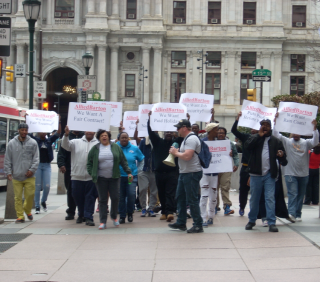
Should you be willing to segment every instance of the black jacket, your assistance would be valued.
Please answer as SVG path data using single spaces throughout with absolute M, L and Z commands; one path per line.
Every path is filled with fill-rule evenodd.
M 244 145 L 249 152 L 250 150 L 250 155 L 248 163 L 248 172 L 253 174 L 262 175 L 262 158 L 261 160 L 262 153 L 265 137 L 260 137 L 259 134 L 254 134 L 246 141 Z M 283 145 L 281 141 L 277 138 L 271 135 L 269 141 L 268 140 L 269 150 L 270 172 L 272 178 L 277 178 L 278 171 L 276 160 L 277 158 L 279 162 L 283 166 L 287 165 L 286 153 Z M 282 150 L 284 153 L 283 157 L 277 157 L 278 150 Z

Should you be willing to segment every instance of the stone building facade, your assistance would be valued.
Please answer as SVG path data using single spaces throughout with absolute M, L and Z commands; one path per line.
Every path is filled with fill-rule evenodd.
M 260 83 L 253 83 L 251 75 L 252 71 L 261 66 L 272 71 L 272 81 L 263 83 L 263 93 L 258 89 L 257 101 L 262 101 L 265 106 L 271 106 L 271 97 L 281 94 L 304 94 L 318 89 L 315 81 L 320 81 L 317 65 L 310 53 L 310 45 L 317 43 L 319 37 L 317 29 L 320 4 L 312 0 L 223 0 L 219 1 L 197 0 L 174 1 L 170 0 L 42 0 L 42 7 L 36 30 L 35 41 L 37 58 L 39 61 L 39 32 L 41 28 L 43 37 L 42 74 L 43 80 L 49 80 L 48 99 L 54 99 L 54 92 L 62 91 L 60 81 L 65 77 L 84 73 L 81 57 L 87 50 L 94 55 L 94 62 L 89 73 L 97 75 L 97 91 L 107 100 L 124 102 L 124 110 L 137 110 L 139 103 L 176 102 L 181 94 L 186 92 L 201 93 L 214 94 L 216 118 L 226 127 L 230 128 L 246 94 L 247 88 L 260 87 Z M 28 51 L 29 33 L 23 13 L 22 0 L 13 0 L 11 56 L 5 60 L 6 65 L 28 63 Z M 18 79 L 13 83 L 9 83 L 2 79 L 2 93 L 15 97 L 22 106 L 28 105 L 27 79 Z M 76 80 L 74 76 L 68 83 L 74 85 Z M 146 71 L 142 75 L 142 66 Z

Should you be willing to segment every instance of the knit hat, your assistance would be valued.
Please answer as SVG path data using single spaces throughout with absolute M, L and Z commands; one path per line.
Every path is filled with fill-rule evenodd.
M 260 125 L 262 125 L 264 123 L 268 123 L 270 126 L 271 128 L 271 120 L 267 119 L 264 119 L 260 121 Z
M 219 127 L 219 123 L 209 123 L 209 125 L 208 123 L 205 129 L 207 133 L 208 132 L 209 132 L 216 127 Z
M 28 124 L 24 123 L 20 123 L 18 127 L 18 129 L 24 128 L 28 129 Z

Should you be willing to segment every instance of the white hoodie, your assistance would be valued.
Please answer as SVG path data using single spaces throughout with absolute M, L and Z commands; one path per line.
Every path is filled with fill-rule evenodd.
M 87 181 L 92 180 L 92 177 L 88 174 L 87 169 L 87 161 L 88 155 L 92 147 L 100 142 L 94 137 L 89 143 L 85 135 L 80 139 L 69 140 L 69 137 L 63 136 L 62 140 L 61 145 L 64 149 L 71 152 L 71 179 L 74 180 Z

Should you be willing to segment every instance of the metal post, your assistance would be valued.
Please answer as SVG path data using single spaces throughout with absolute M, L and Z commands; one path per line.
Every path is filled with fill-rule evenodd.
M 203 70 L 204 72 L 203 66 L 204 68 L 203 59 L 203 48 L 201 51 L 201 59 L 202 63 L 202 67 L 201 71 L 202 69 L 201 82 L 201 93 L 203 93 Z
M 261 84 L 260 97 L 260 103 L 263 104 L 263 83 L 261 80 Z M 263 66 L 261 66 L 261 69 L 263 69 Z
M 85 67 L 85 68 L 86 75 L 90 75 L 89 74 L 90 67 Z
M 29 20 L 28 22 L 29 28 L 29 109 L 33 109 L 33 76 L 34 72 L 33 67 L 34 45 L 34 40 L 35 22 L 37 21 L 33 20 Z
M 60 114 L 59 108 L 60 110 L 60 95 L 58 95 L 58 114 Z

